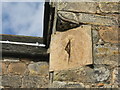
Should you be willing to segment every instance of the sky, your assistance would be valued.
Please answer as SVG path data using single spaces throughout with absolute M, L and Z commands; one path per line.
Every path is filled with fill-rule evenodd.
M 17 35 L 32 36 L 42 37 L 43 35 L 43 25 L 44 9 L 44 2 L 2 2 L 2 34 L 8 34 Z

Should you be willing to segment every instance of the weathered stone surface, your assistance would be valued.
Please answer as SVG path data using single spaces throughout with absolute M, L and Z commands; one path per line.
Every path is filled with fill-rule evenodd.
M 65 85 L 68 83 L 59 81 L 55 81 L 52 83 L 53 84 L 48 87 L 51 88 L 65 88 Z
M 75 71 L 70 70 L 66 70 L 64 71 L 63 71 L 55 73 L 54 77 L 54 81 L 73 81 L 74 82 L 78 80 L 79 75 L 76 73 L 75 72 Z
M 30 74 L 35 75 L 39 74 L 41 76 L 48 76 L 49 72 L 49 70 L 48 63 L 46 62 L 38 62 L 34 63 L 30 64 L 29 63 L 28 68 L 30 72 Z
M 120 87 L 119 82 L 120 84 L 120 79 L 119 75 L 120 71 L 119 73 L 120 69 L 119 67 L 117 67 L 115 68 L 114 69 L 112 73 L 112 83 L 115 85 L 119 85 Z
M 94 77 L 96 78 L 96 82 L 108 82 L 106 81 L 110 79 L 109 76 L 110 78 L 110 74 L 111 70 L 110 72 L 109 67 L 96 65 L 94 69 L 94 74 L 95 76 Z
M 105 64 L 114 66 L 118 66 L 119 65 L 118 60 L 119 62 L 119 54 L 120 56 L 118 41 L 118 36 L 119 32 L 118 32 L 119 30 L 117 26 L 107 27 L 109 26 L 93 26 L 92 29 L 93 44 L 94 42 L 93 46 L 93 50 L 94 62 L 96 64 Z M 97 40 L 96 39 L 97 36 L 98 39 Z M 93 40 L 96 40 L 96 41 L 95 41 Z
M 97 15 L 93 14 L 89 14 L 79 13 L 78 18 L 79 16 L 79 22 L 82 23 L 90 24 L 97 25 L 105 25 L 109 26 L 118 25 L 118 22 L 113 18 L 106 16 Z
M 83 88 L 83 83 L 72 82 L 68 82 L 65 86 L 65 88 Z
M 92 33 L 93 37 L 92 35 L 93 43 L 97 43 L 99 41 L 100 37 L 99 36 L 99 32 L 96 30 L 92 30 Z
M 116 21 L 117 19 L 119 24 L 120 19 L 120 13 L 118 14 L 116 14 L 108 13 L 103 15 L 108 16 L 116 19 Z
M 4 63 L 2 63 L 0 64 L 2 67 L 1 66 L 2 73 L 0 74 L 5 75 L 3 74 L 8 74 L 7 69 L 8 64 Z
M 110 82 L 111 73 L 110 68 L 110 67 L 103 65 L 95 65 L 91 68 L 88 66 L 83 67 L 76 69 L 67 70 L 56 72 L 54 74 L 54 81 L 60 81 L 65 82 L 63 81 L 70 82 L 75 82 L 90 83 L 94 84 L 97 83 L 101 83 L 99 82 L 103 83 L 102 82 L 106 83 Z
M 119 2 L 100 2 L 99 5 L 101 12 L 108 13 L 120 13 L 120 8 L 119 10 L 120 6 L 119 4 L 120 4 Z
M 93 71 L 94 73 L 93 69 L 92 69 L 88 67 L 82 67 L 78 69 L 67 70 L 58 72 L 55 73 L 54 77 L 54 81 L 65 81 L 78 82 L 82 82 L 87 83 L 85 82 L 89 83 L 87 82 L 93 82 L 91 83 L 95 82 L 95 78 L 93 78 Z
M 48 81 L 50 80 L 46 80 L 45 82 L 44 78 L 43 78 L 39 76 L 25 76 L 23 79 L 22 88 L 47 88 L 48 86 Z
M 58 10 L 68 11 L 77 12 L 83 12 L 92 13 L 96 13 L 97 11 L 97 9 L 98 3 L 94 2 L 62 2 L 58 3 Z
M 11 63 L 8 68 L 8 72 L 12 74 L 19 74 L 23 75 L 25 73 L 26 69 L 26 65 L 27 64 L 23 63 L 19 62 L 21 63 Z
M 119 43 L 120 41 L 118 40 L 118 36 L 119 32 L 118 34 L 119 29 L 117 25 L 116 27 L 114 26 L 112 27 L 101 27 L 99 31 L 100 37 L 106 42 L 115 43 Z
M 83 90 L 85 88 L 89 89 L 89 88 L 93 90 L 97 88 L 101 88 L 101 89 L 105 88 L 106 90 L 110 90 L 111 88 L 115 88 L 113 89 L 118 88 L 118 86 L 104 83 L 93 83 L 95 84 L 91 83 L 86 83 L 72 82 L 68 82 L 62 81 L 64 82 L 58 81 L 54 81 L 50 88 L 72 88 L 70 89 L 75 88 L 73 89 L 77 88 L 75 89 L 80 88 L 78 89 Z
M 118 23 L 116 19 L 108 16 L 104 16 L 93 14 L 78 13 L 76 14 L 71 12 L 59 11 L 58 12 L 58 15 L 61 19 L 72 22 L 76 23 L 74 22 L 79 23 L 89 24 L 98 25 L 105 25 L 109 26 L 118 25 Z
M 70 82 L 64 82 L 58 81 L 54 81 L 50 87 L 51 88 L 83 88 L 83 84 L 82 83 Z
M 83 65 L 85 65 L 92 64 L 93 60 L 92 62 L 92 48 L 91 31 L 91 26 L 83 25 L 85 26 L 83 26 L 73 29 L 70 30 L 65 32 L 58 32 L 54 35 L 53 35 L 51 40 L 50 55 L 50 70 L 62 70 L 72 68 L 79 67 Z M 83 47 L 84 45 L 84 49 Z
M 2 86 L 6 87 L 10 87 L 17 88 L 21 87 L 22 81 L 21 77 L 19 76 L 14 75 L 14 76 L 5 75 L 5 77 L 3 74 L 2 79 L 1 83 L 2 81 Z
M 75 13 L 69 12 L 58 11 L 58 16 L 62 19 L 66 21 L 74 23 L 79 24 L 78 18 Z
M 102 43 L 104 44 L 95 44 L 93 45 L 94 49 L 93 51 L 94 61 L 95 64 L 105 64 L 114 66 L 118 66 L 119 65 L 118 60 L 119 62 L 119 56 L 120 52 L 118 50 L 119 46 L 118 48 L 118 45 L 114 45 L 106 43 Z

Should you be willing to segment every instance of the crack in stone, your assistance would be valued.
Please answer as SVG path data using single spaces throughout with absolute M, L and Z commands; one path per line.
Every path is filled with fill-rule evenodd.
M 68 65 L 70 61 L 70 56 L 71 48 L 71 44 L 70 39 L 65 48 L 65 49 L 68 55 Z

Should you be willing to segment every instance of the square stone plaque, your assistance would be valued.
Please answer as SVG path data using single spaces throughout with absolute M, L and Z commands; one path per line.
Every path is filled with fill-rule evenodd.
M 91 30 L 91 26 L 87 25 L 82 25 L 84 26 L 81 26 L 77 28 L 71 29 L 67 31 L 63 32 L 56 32 L 56 34 L 52 35 L 51 39 L 50 50 L 50 71 L 56 71 L 70 69 L 79 67 L 85 65 L 91 64 L 93 63 L 92 56 L 92 45 Z

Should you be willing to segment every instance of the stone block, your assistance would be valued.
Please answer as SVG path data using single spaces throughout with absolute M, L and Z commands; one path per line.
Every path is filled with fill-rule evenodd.
M 116 19 L 108 16 L 105 16 L 93 14 L 88 14 L 80 13 L 78 15 L 80 24 L 81 23 L 90 24 L 97 25 L 101 25 L 114 26 L 118 25 L 118 23 Z
M 93 29 L 92 30 L 92 34 L 93 44 L 94 44 L 98 42 L 100 38 L 99 33 L 97 30 Z
M 108 66 L 102 65 L 95 65 L 94 68 L 94 75 L 95 81 L 99 83 L 100 82 L 109 83 L 111 78 L 110 79 L 111 75 L 111 70 L 109 69 L 112 69 Z
M 51 71 L 58 70 L 63 70 L 71 68 L 79 67 L 85 65 L 92 64 L 93 60 L 92 62 L 92 48 L 91 31 L 91 26 L 83 25 L 83 26 L 73 29 L 63 32 L 58 32 L 54 35 L 52 35 L 50 51 L 50 69 Z M 84 45 L 84 49 L 83 47 Z
M 82 68 L 69 70 L 59 71 L 60 72 L 55 72 L 54 79 L 54 81 L 65 81 L 69 82 L 67 81 L 72 82 L 80 82 L 87 83 L 85 82 L 89 83 L 87 82 L 93 82 L 91 83 L 95 82 L 95 79 L 93 77 L 93 69 L 89 68 L 90 67 L 86 68 L 88 67 L 84 67 Z
M 100 1 L 99 6 L 102 14 L 103 12 L 106 13 L 120 13 L 120 8 L 119 10 L 120 6 L 120 3 L 118 2 L 101 2 Z
M 97 11 L 97 9 L 98 3 L 94 2 L 59 2 L 57 6 L 58 6 L 58 10 L 68 11 L 75 12 L 83 12 L 92 13 L 96 13 Z
M 113 44 L 115 45 L 113 45 L 108 43 L 104 43 L 102 44 L 94 44 L 93 46 L 94 48 L 93 49 L 94 63 L 97 64 L 104 64 L 108 65 L 117 66 L 119 65 L 119 61 L 118 63 L 119 60 L 119 57 L 120 53 L 118 49 L 119 48 L 118 45 Z
M 118 35 L 120 36 L 118 30 L 119 32 L 119 27 L 117 26 L 113 26 L 111 27 L 100 27 L 99 32 L 99 34 L 102 40 L 106 42 L 113 43 L 119 43 L 120 41 L 117 39 L 119 38 Z
M 71 12 L 58 11 L 58 16 L 62 19 L 66 21 L 71 22 L 77 24 L 79 24 L 79 22 L 78 18 L 75 13 Z
M 113 69 L 112 76 L 112 83 L 115 85 L 119 85 L 120 87 L 119 82 L 120 84 L 120 79 L 119 75 L 120 71 L 119 73 L 120 69 L 119 67 L 117 67 Z
M 18 62 L 20 63 L 10 63 L 10 65 L 8 67 L 8 72 L 11 74 L 16 74 L 23 75 L 25 72 L 27 68 L 25 63 L 24 63 Z
M 48 86 L 48 80 L 44 80 L 45 78 L 38 76 L 24 76 L 22 86 L 22 88 L 47 88 Z
M 83 88 L 83 84 L 82 83 L 70 82 L 66 82 L 62 81 L 64 82 L 58 81 L 54 81 L 50 87 L 51 88 Z
M 68 83 L 59 81 L 55 81 L 48 87 L 51 88 L 65 88 L 65 85 Z
M 29 69 L 31 75 L 38 75 L 39 74 L 41 76 L 48 76 L 49 72 L 49 67 L 47 62 L 35 62 L 37 63 L 32 63 L 28 65 L 28 69 Z
M 19 76 L 13 75 L 15 76 L 3 75 L 2 78 L 2 82 L 1 80 L 2 86 L 6 87 L 15 88 L 20 88 L 22 84 L 22 78 Z
M 0 64 L 1 70 L 0 75 L 8 74 L 7 69 L 8 64 L 6 63 L 2 63 Z
M 93 83 L 91 84 L 100 83 L 108 83 L 110 82 L 111 72 L 110 67 L 103 65 L 94 65 L 92 68 L 88 66 L 86 66 L 79 68 L 75 69 L 67 70 L 62 71 L 54 72 L 54 81 L 58 81 L 65 82 L 63 81 L 68 82 L 72 82 L 87 83 Z
M 75 24 L 75 22 L 77 23 L 79 23 L 77 22 L 86 24 L 101 25 L 114 26 L 118 25 L 118 21 L 116 20 L 117 19 L 109 16 L 105 16 L 93 14 L 79 13 L 76 14 L 72 12 L 58 11 L 58 16 L 63 20 L 73 22 L 73 20 Z

